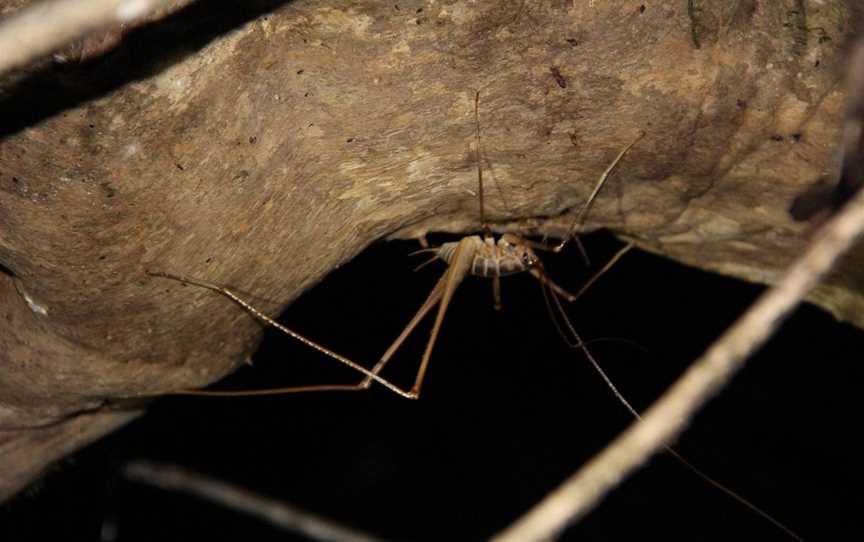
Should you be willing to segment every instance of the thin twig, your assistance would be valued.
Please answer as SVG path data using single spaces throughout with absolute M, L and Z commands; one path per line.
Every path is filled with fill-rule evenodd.
M 221 505 L 227 508 L 254 516 L 286 531 L 301 534 L 313 540 L 340 542 L 374 542 L 380 539 L 338 524 L 330 520 L 301 510 L 283 502 L 255 494 L 246 490 L 176 466 L 144 461 L 135 461 L 125 465 L 124 474 L 130 480 L 154 486 L 164 490 L 184 492 Z
M 130 24 L 156 14 L 162 16 L 187 4 L 191 0 L 56 0 L 35 3 L 0 21 L 0 76 L 10 70 L 27 64 L 95 31 L 117 25 Z
M 762 345 L 783 320 L 831 268 L 838 259 L 864 231 L 864 191 L 860 191 L 838 214 L 825 224 L 803 255 L 789 268 L 774 286 L 764 293 L 744 315 L 737 320 L 645 414 L 642 422 L 633 424 L 604 450 L 525 515 L 493 539 L 498 542 L 548 540 L 593 508 L 605 494 L 650 457 L 681 433 L 694 413 L 721 389 L 744 364 L 749 355 Z

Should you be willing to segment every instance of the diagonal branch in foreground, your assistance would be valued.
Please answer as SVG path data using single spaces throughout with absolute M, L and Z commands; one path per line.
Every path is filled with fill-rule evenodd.
M 149 17 L 161 17 L 184 6 L 193 0 L 54 0 L 35 2 L 0 21 L 0 75 L 12 69 L 21 67 L 41 57 L 91 33 L 107 28 L 113 25 L 134 24 Z
M 184 492 L 221 505 L 231 510 L 245 513 L 267 522 L 287 532 L 299 533 L 313 540 L 325 540 L 335 542 L 377 542 L 377 538 L 341 525 L 335 522 L 299 509 L 286 503 L 255 494 L 239 487 L 175 466 L 140 460 L 127 464 L 124 469 L 124 474 L 127 479 L 157 487 L 164 490 Z
M 605 449 L 521 518 L 494 538 L 496 542 L 547 540 L 590 511 L 605 495 L 628 475 L 682 432 L 695 412 L 719 391 L 745 363 L 748 357 L 766 341 L 782 322 L 864 231 L 864 191 L 860 191 L 844 208 L 823 226 L 805 252 L 781 277 L 775 286 L 766 291 L 687 371 L 644 415 L 642 421 L 632 425 Z

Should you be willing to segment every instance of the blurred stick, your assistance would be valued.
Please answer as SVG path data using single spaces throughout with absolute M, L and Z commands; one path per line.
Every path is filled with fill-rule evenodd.
M 376 542 L 376 538 L 340 525 L 332 521 L 301 510 L 282 502 L 255 494 L 235 486 L 171 465 L 160 464 L 146 461 L 135 461 L 125 465 L 124 474 L 127 479 L 157 487 L 164 490 L 184 492 L 224 506 L 229 509 L 246 513 L 287 531 L 301 534 L 313 540 L 340 542 Z
M 0 22 L 0 76 L 13 68 L 21 67 L 78 39 L 83 38 L 94 32 L 115 26 L 132 24 L 146 18 L 152 20 L 164 16 L 188 3 L 192 0 L 56 0 L 35 3 L 14 13 Z
M 774 286 L 767 291 L 732 325 L 644 415 L 642 421 L 632 425 L 605 449 L 516 522 L 493 538 L 496 542 L 537 541 L 554 538 L 568 525 L 588 513 L 611 489 L 683 431 L 694 413 L 719 391 L 744 364 L 749 356 L 766 341 L 782 322 L 864 231 L 864 194 L 859 181 L 845 206 L 825 223 L 802 256 L 791 265 Z M 841 179 L 857 173 L 863 158 L 861 121 L 864 115 L 864 40 L 860 40 L 852 53 L 848 81 L 850 92 L 850 106 L 844 141 L 844 169 Z M 856 171 L 848 171 L 850 163 L 855 165 Z

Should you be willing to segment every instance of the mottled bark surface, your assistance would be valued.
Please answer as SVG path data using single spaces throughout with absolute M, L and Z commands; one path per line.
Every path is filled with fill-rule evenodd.
M 401 2 L 397 3 L 257 2 L 255 10 L 194 5 L 162 21 L 126 32 L 116 49 L 102 57 L 12 76 L 2 85 L 0 159 L 0 281 L 0 361 L 0 423 L 6 443 L 19 439 L 23 428 L 39 431 L 88 431 L 77 414 L 106 408 L 135 409 L 123 399 L 205 385 L 231 371 L 253 351 L 262 329 L 248 315 L 216 295 L 146 275 L 147 268 L 192 275 L 237 288 L 273 313 L 375 240 L 437 231 L 466 232 L 478 229 L 473 138 L 474 92 L 479 89 L 484 168 L 490 180 L 486 212 L 498 228 L 559 235 L 616 153 L 643 129 L 647 135 L 631 150 L 594 205 L 585 228 L 607 227 L 649 249 L 698 267 L 769 283 L 806 242 L 810 225 L 793 221 L 788 210 L 796 198 L 836 178 L 844 102 L 842 87 L 843 45 L 849 37 L 852 1 L 805 7 L 804 1 L 744 1 L 727 3 L 551 2 Z M 864 325 L 860 249 L 813 298 L 840 318 Z M 3 455 L 4 469 L 14 470 L 23 453 Z M 3 479 L 0 496 L 20 487 Z M 96 434 L 116 425 L 99 423 L 88 429 Z M 40 453 L 46 462 L 66 449 Z

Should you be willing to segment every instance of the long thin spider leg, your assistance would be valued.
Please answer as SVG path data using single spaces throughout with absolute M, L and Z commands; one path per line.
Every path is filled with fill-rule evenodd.
M 408 254 L 409 257 L 412 256 L 425 253 L 437 253 L 440 247 L 430 247 L 426 246 L 426 247 L 419 249 Z
M 584 245 L 579 237 L 574 234 L 570 234 L 570 238 L 572 238 L 578 249 L 583 261 L 585 267 L 591 267 L 591 261 L 587 251 Z M 553 249 L 557 252 L 560 252 L 560 245 L 559 245 Z
M 419 368 L 411 392 L 419 397 L 420 390 L 428 366 L 429 360 L 447 309 L 454 292 L 469 270 L 475 254 L 476 248 L 470 238 L 464 238 L 453 252 L 449 266 L 423 304 L 411 320 L 373 368 L 371 373 L 378 374 L 390 360 L 405 340 L 425 316 L 436 304 L 440 303 L 438 313 Z M 368 378 L 359 385 L 368 385 Z
M 417 266 L 412 271 L 416 272 L 425 267 L 433 263 L 438 260 L 439 260 L 439 256 L 435 256 L 428 259 Z
M 425 316 L 440 300 L 443 294 L 447 277 L 447 271 L 445 271 L 427 298 L 400 334 L 388 348 L 385 353 L 371 370 L 372 374 L 379 374 L 402 344 Z M 367 377 L 361 384 L 361 386 L 368 386 L 371 382 L 371 378 Z
M 491 231 L 485 217 L 484 198 L 484 189 L 482 173 L 482 167 L 481 163 L 482 157 L 480 132 L 479 107 L 480 92 L 478 89 L 475 93 L 475 145 L 478 182 L 478 196 L 479 208 L 480 224 L 485 236 L 491 236 Z
M 454 294 L 459 285 L 470 270 L 476 251 L 472 238 L 465 238 L 460 241 L 453 254 L 447 271 L 444 289 L 436 319 L 413 386 L 411 391 L 419 397 L 420 391 L 432 352 L 445 315 Z
M 186 396 L 225 397 L 239 397 L 258 396 L 281 395 L 293 393 L 302 393 L 336 391 L 361 391 L 368 390 L 368 386 L 363 386 L 360 384 L 335 384 L 331 385 L 314 385 L 270 388 L 254 390 L 220 391 L 222 390 L 183 390 L 168 392 L 161 395 Z M 411 398 L 409 392 L 403 390 L 406 397 Z
M 628 243 L 623 247 L 599 270 L 585 283 L 573 297 L 573 299 L 567 299 L 571 302 L 575 302 L 580 297 L 600 278 L 607 272 L 628 252 L 635 246 L 631 243 Z
M 575 295 L 566 290 L 558 285 L 548 277 L 542 267 L 536 267 L 528 270 L 532 275 L 569 302 L 574 302 L 588 290 L 591 286 L 614 266 L 627 252 L 633 248 L 633 244 L 629 243 L 623 247 L 599 270 L 585 283 Z M 542 244 L 510 234 L 505 234 L 501 237 L 506 239 L 510 242 L 516 244 L 521 243 L 533 248 L 545 247 L 545 249 L 550 250 L 549 248 Z
M 631 405 L 611 380 L 587 347 L 573 326 L 554 290 L 551 290 L 551 296 L 560 318 L 570 335 L 575 339 L 575 343 L 564 336 L 558 319 L 550 314 L 555 325 L 568 345 L 573 348 L 579 348 L 616 398 L 637 420 L 643 419 L 638 411 Z M 776 519 L 740 495 L 709 476 L 686 459 L 670 445 L 663 445 L 664 449 L 683 466 L 707 483 L 758 515 L 794 539 L 800 542 L 805 542 L 796 533 Z M 549 307 L 549 296 L 544 287 L 544 297 Z M 547 285 L 542 280 L 541 287 Z
M 544 275 L 538 277 L 540 283 L 544 301 L 550 318 L 557 332 L 565 344 L 572 348 L 577 348 L 582 347 L 581 338 L 578 340 L 581 342 L 576 343 L 572 342 L 559 321 L 552 303 L 550 299 L 550 295 L 554 297 L 555 293 L 550 287 Z
M 441 247 L 429 247 L 427 243 L 423 237 L 424 247 L 408 254 L 408 256 L 413 256 L 421 254 L 430 253 L 434 253 L 435 255 L 415 267 L 413 271 L 416 272 L 439 259 L 437 254 Z
M 561 251 L 560 245 L 554 246 L 550 246 L 545 243 L 546 237 L 544 235 L 543 241 L 539 242 L 519 237 L 520 241 L 533 249 L 556 253 Z M 583 244 L 577 235 L 572 235 L 571 237 L 574 243 L 576 244 L 581 256 L 586 267 L 590 267 L 591 261 Z M 505 233 L 502 237 L 509 235 Z
M 573 235 L 576 228 L 580 225 L 598 194 L 605 183 L 608 177 L 626 153 L 632 147 L 645 135 L 645 131 L 640 131 L 639 135 L 629 144 L 623 149 L 619 153 L 610 165 L 606 169 L 599 179 L 588 198 L 574 218 L 567 233 L 561 242 L 553 251 L 557 252 L 561 251 Z
M 478 180 L 479 192 L 484 193 L 484 187 L 482 177 L 482 167 L 484 160 L 481 144 L 480 135 L 479 104 L 479 90 L 475 95 L 475 131 L 477 152 L 476 155 L 476 160 L 478 171 Z M 489 173 L 501 204 L 508 213 L 512 213 L 512 207 L 508 201 L 507 197 L 494 173 L 490 168 Z M 479 202 L 481 210 L 481 228 L 485 237 L 492 237 L 491 229 L 485 219 L 485 199 L 481 197 Z
M 357 363 L 326 348 L 282 325 L 263 313 L 228 289 L 213 283 L 188 277 L 162 272 L 146 271 L 150 275 L 172 279 L 206 288 L 222 294 L 238 304 L 261 321 L 277 329 L 319 352 L 324 354 L 363 374 L 401 396 L 407 398 L 416 398 L 411 393 L 405 391 Z M 219 392 L 210 392 L 211 395 Z
M 575 296 L 563 288 L 558 285 L 548 277 L 541 267 L 534 267 L 529 269 L 529 273 L 552 290 L 558 295 L 571 302 L 575 300 Z
M 485 238 L 492 238 L 492 233 L 491 228 L 486 220 L 485 209 L 485 188 L 482 169 L 483 157 L 481 142 L 479 111 L 479 106 L 480 90 L 475 91 L 475 144 L 476 150 L 475 157 L 477 169 L 478 181 L 478 198 L 480 222 L 481 229 Z M 496 190 L 506 210 L 510 212 L 511 208 L 504 193 L 501 188 L 497 179 L 493 173 L 491 177 Z

